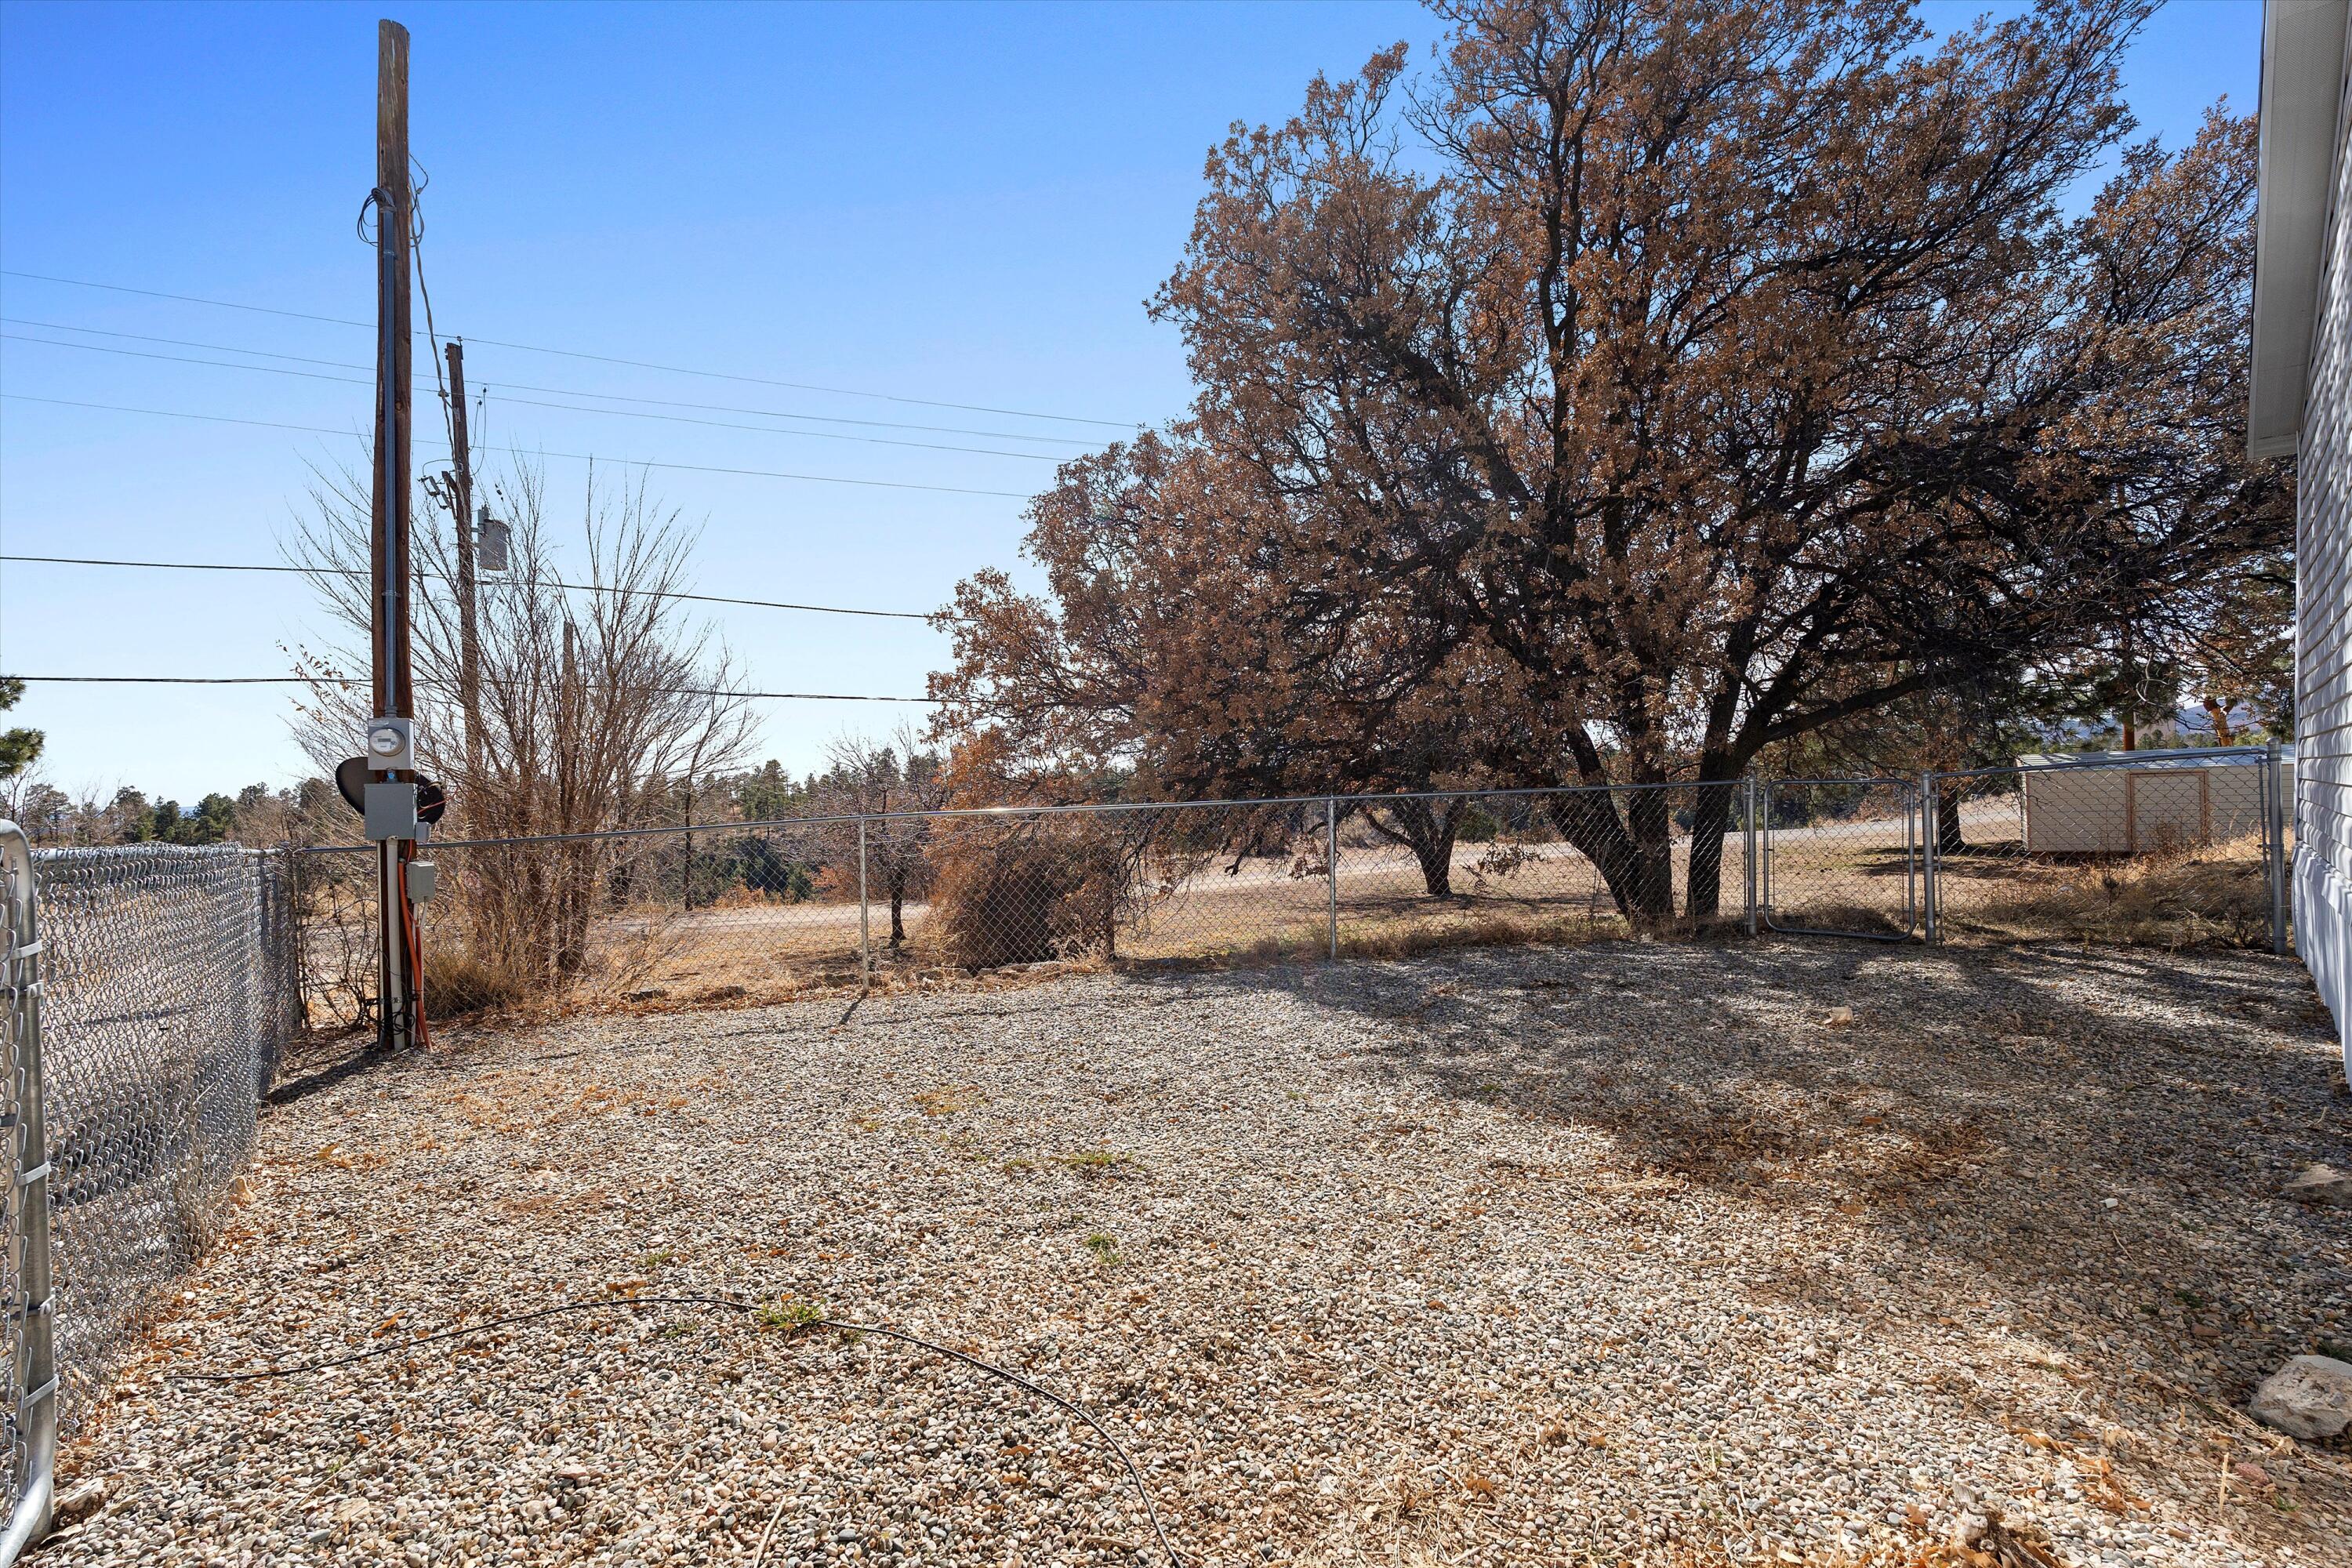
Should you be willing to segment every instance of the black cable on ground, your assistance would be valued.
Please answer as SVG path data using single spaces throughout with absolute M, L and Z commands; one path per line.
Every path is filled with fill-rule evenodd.
M 636 1296 L 570 1303 L 455 1327 L 340 1356 L 317 1361 L 239 1373 L 167 1373 L 167 1382 L 231 1384 L 281 1378 L 325 1371 L 447 1340 L 476 1335 L 506 1327 L 575 1312 L 671 1306 L 717 1307 L 740 1312 L 760 1310 L 764 1304 L 724 1297 L 694 1295 Z M 891 1339 L 954 1360 L 1044 1400 L 1084 1422 L 1118 1454 L 1143 1506 L 1163 1557 L 1173 1568 L 1181 1568 L 1182 1562 L 1171 1546 L 1138 1466 L 1122 1443 L 1085 1408 L 1015 1372 L 904 1331 L 873 1324 L 819 1317 L 786 1324 L 793 1333 L 825 1329 Z

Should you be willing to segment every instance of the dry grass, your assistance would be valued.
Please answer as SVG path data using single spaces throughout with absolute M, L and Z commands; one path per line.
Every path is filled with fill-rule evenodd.
M 2270 905 L 2259 840 L 2250 837 L 2215 845 L 2189 847 L 2125 858 L 1984 864 L 1975 858 L 1956 855 L 1946 861 L 1943 928 L 2016 940 L 2061 940 L 2179 950 L 2197 947 L 2265 948 L 2270 941 Z M 1955 880 L 1967 891 L 1955 898 Z
M 423 1000 L 427 1018 L 447 1019 L 515 1008 L 530 999 L 530 988 L 524 980 L 499 965 L 479 959 L 461 949 L 433 952 L 421 974 Z
M 1064 971 L 1134 965 L 1207 972 L 1325 960 L 1329 952 L 1328 887 L 1320 871 L 1285 875 L 1278 857 L 1210 867 L 1119 908 L 1114 955 L 1102 951 L 1099 900 L 1073 866 L 1052 877 L 1013 875 L 1013 899 L 997 856 L 973 854 L 962 893 L 952 876 L 931 901 L 906 907 L 904 942 L 891 946 L 887 908 L 870 911 L 875 990 L 896 994 L 949 986 L 989 990 L 1035 982 L 1019 966 L 1051 960 Z M 694 908 L 637 906 L 601 915 L 590 932 L 587 967 L 551 993 L 529 994 L 499 972 L 450 973 L 441 948 L 426 954 L 449 995 L 431 1004 L 436 1017 L 489 1009 L 639 1011 L 748 1007 L 866 991 L 856 903 L 731 896 Z M 2069 862 L 2025 856 L 2015 840 L 1986 841 L 1992 822 L 1970 824 L 1974 847 L 1941 858 L 1940 929 L 1952 939 L 2077 942 L 2163 948 L 2259 948 L 2267 942 L 2267 892 L 2254 840 L 2144 854 L 2129 860 Z M 1341 857 L 1339 949 L 1344 958 L 1393 959 L 1480 947 L 1570 945 L 1633 935 L 1590 863 L 1559 845 L 1530 846 L 1509 875 L 1492 873 L 1491 846 L 1464 852 L 1451 900 L 1427 897 L 1409 857 L 1360 848 Z M 1771 866 L 1773 923 L 1781 928 L 1900 936 L 1916 873 L 1894 827 L 1874 820 L 1775 837 Z M 1744 931 L 1743 868 L 1727 851 L 1723 886 L 1729 919 L 1674 924 L 1644 934 L 1671 939 Z M 347 943 L 312 941 L 321 996 Z M 1677 849 L 1677 881 L 1688 858 Z

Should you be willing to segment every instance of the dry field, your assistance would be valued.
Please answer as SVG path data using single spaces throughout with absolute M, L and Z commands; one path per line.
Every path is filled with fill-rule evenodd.
M 2025 856 L 2015 796 L 1972 799 L 1962 807 L 1968 849 L 1941 857 L 1938 891 L 1944 940 L 2091 942 L 2168 948 L 2267 948 L 2270 905 L 2256 840 L 2152 849 L 2128 858 Z M 736 889 L 690 906 L 639 900 L 596 918 L 585 973 L 535 1011 L 734 1009 L 849 994 L 862 988 L 859 906 L 837 894 L 790 902 Z M 1337 881 L 1339 944 L 1349 956 L 1394 957 L 1472 944 L 1588 942 L 1632 936 L 1592 862 L 1558 839 L 1460 844 L 1452 856 L 1452 898 L 1432 899 L 1409 851 L 1352 826 L 1342 834 Z M 1076 954 L 1064 968 L 1216 967 L 1321 956 L 1330 944 L 1331 891 L 1317 846 L 1299 851 L 1218 861 L 1144 892 L 1117 928 L 1114 952 Z M 1780 928 L 1916 937 L 1925 891 L 1915 821 L 1876 811 L 1773 830 L 1758 872 L 1770 923 Z M 312 1022 L 321 1027 L 349 1026 L 373 973 L 369 907 L 356 885 L 313 910 L 307 932 Z M 894 941 L 887 901 L 878 889 L 867 915 L 877 990 L 889 993 L 996 984 L 964 968 L 931 909 L 919 897 L 904 902 L 901 940 Z M 1684 905 L 1692 840 L 1677 838 L 1669 858 L 1683 934 L 1745 931 L 1748 844 L 1735 832 L 1723 841 L 1719 913 L 1694 922 Z M 456 994 L 477 994 L 448 914 L 426 912 L 427 969 Z M 466 848 L 445 845 L 436 853 L 461 865 Z
M 2018 846 L 2013 800 L 1970 801 L 1964 813 L 1970 848 L 1942 858 L 1941 909 L 1947 940 L 2105 942 L 2167 948 L 2266 946 L 2268 907 L 2258 844 L 2251 838 L 2110 860 L 2024 856 Z M 1452 899 L 1432 900 L 1409 853 L 1381 842 L 1343 844 L 1338 880 L 1338 930 L 1343 952 L 1378 957 L 1481 942 L 1587 942 L 1631 935 L 1594 865 L 1571 847 L 1558 842 L 1457 846 L 1452 860 Z M 664 1007 L 761 1005 L 855 988 L 860 981 L 858 910 L 856 903 L 741 900 L 688 910 L 647 909 L 609 918 L 599 926 L 595 996 Z M 1146 899 L 1141 918 L 1120 925 L 1116 959 L 1128 963 L 1213 965 L 1321 954 L 1329 943 L 1329 891 L 1321 866 L 1271 856 L 1199 871 Z M 1882 816 L 1774 830 L 1770 850 L 1769 900 L 1780 926 L 1896 934 L 1918 930 L 1919 857 L 1903 820 Z M 965 981 L 921 900 L 905 906 L 903 943 L 892 943 L 887 907 L 877 900 L 869 915 L 879 986 L 890 992 Z M 1728 835 L 1722 853 L 1722 921 L 1744 930 L 1745 841 Z M 1672 868 L 1679 899 L 1691 851 L 1687 838 L 1675 844 Z
M 2000 1513 L 1990 1562 L 2014 1564 L 2341 1564 L 2352 1552 L 2352 1449 L 2294 1444 L 2238 1414 L 2254 1381 L 2293 1353 L 2352 1341 L 2352 1212 L 2294 1206 L 2274 1189 L 2306 1161 L 2352 1162 L 2335 1051 L 2299 969 L 2258 954 L 1888 948 L 1783 939 L 1727 944 L 1610 942 L 1323 967 L 1066 977 L 1021 989 L 642 1017 L 604 1016 L 444 1040 L 425 1058 L 308 1062 L 264 1119 L 249 1199 L 66 1464 L 108 1487 L 103 1509 L 37 1554 L 42 1564 L 1141 1564 L 1160 1562 L 1141 1499 L 1105 1440 L 1052 1404 L 931 1352 L 806 1325 L 814 1312 L 907 1331 L 1003 1366 L 1087 1406 L 1129 1452 L 1181 1563 L 1963 1563 L 1943 1542 L 1965 1510 Z M 185 1379 L 383 1351 L 339 1370 L 223 1384 Z M 425 1343 L 420 1335 L 553 1307 L 583 1309 Z

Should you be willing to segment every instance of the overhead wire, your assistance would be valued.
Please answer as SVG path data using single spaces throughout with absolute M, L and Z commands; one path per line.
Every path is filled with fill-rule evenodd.
M 674 374 L 916 405 L 1120 429 L 1136 427 L 1129 422 L 919 397 L 701 369 L 470 335 L 467 341 L 483 345 Z M 3 276 L 373 330 L 374 323 L 319 314 L 2 268 Z
M 369 679 L 325 675 L 251 677 L 35 675 L 1 673 L 0 679 L 45 684 L 162 685 L 228 686 L 289 685 L 359 687 L 370 684 Z M 937 699 L 878 695 L 748 690 L 716 688 L 656 687 L 645 689 L 651 695 L 774 700 L 848 701 L 933 705 Z M 599 690 L 609 689 L 593 682 L 585 684 L 585 689 Z M 513 684 L 484 677 L 485 685 Z
M 826 431 L 795 430 L 628 409 L 592 407 L 504 395 L 503 402 L 561 411 L 687 424 L 769 435 L 1050 462 L 1058 460 L 1052 454 L 986 448 Z M 271 365 L 251 364 L 41 337 L 13 331 L 0 331 L 0 339 L 113 355 L 371 386 L 373 379 Z M 605 396 L 609 395 L 572 393 L 564 389 L 511 388 L 511 384 L 484 382 L 478 384 L 486 393 L 492 385 L 516 390 L 548 391 L 569 396 Z M 446 395 L 436 353 L 435 384 L 445 403 Z
M 1097 445 L 1091 438 L 961 426 L 944 426 L 917 422 L 826 415 L 594 391 L 573 387 L 548 387 L 500 378 L 475 378 L 478 385 L 563 396 L 587 398 L 814 423 L 964 436 L 1082 447 Z M 1 314 L 0 324 L 22 326 L 285 361 L 373 374 L 371 365 L 233 345 L 97 328 Z
M 551 458 L 655 468 L 820 483 L 1028 500 L 1032 492 L 779 471 L 646 458 L 570 453 L 545 449 L 478 445 L 475 449 L 530 458 Z M 0 391 L 0 399 L 321 434 L 361 439 L 368 438 L 363 433 L 277 421 L 140 407 Z
M 646 597 L 773 609 L 929 622 L 934 616 L 921 612 L 903 612 L 705 595 L 671 590 L 624 589 L 614 586 L 548 578 L 541 581 L 565 591 L 608 595 L 630 594 Z M 0 562 L 166 570 L 286 574 L 366 578 L 370 574 L 349 569 L 315 568 L 292 564 L 170 562 L 12 553 L 0 553 Z M 436 581 L 455 582 L 447 574 L 422 574 Z

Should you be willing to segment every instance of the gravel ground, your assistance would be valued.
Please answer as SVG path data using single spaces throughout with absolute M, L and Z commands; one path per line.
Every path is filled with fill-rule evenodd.
M 2323 1016 L 2296 967 L 2261 956 L 1889 949 L 1786 940 L 1727 947 L 1626 943 L 1242 974 L 1074 977 L 1020 991 L 719 1014 L 595 1020 L 443 1041 L 429 1058 L 317 1064 L 266 1118 L 247 1201 L 66 1467 L 107 1483 L 104 1507 L 37 1554 L 52 1563 L 1132 1563 L 1159 1562 L 1139 1496 L 1101 1439 L 1054 1406 L 937 1354 L 793 1323 L 809 1310 L 906 1329 L 1003 1364 L 1087 1405 L 1131 1452 L 1184 1563 L 1961 1563 L 1938 1544 L 1970 1508 L 1999 1510 L 2008 1563 L 2343 1563 L 2352 1552 L 2352 1447 L 2295 1445 L 2238 1415 L 2254 1382 L 2291 1354 L 2352 1338 L 2352 1211 L 2299 1208 L 2273 1190 L 2306 1161 L 2352 1163 L 2352 1121 Z M 412 1348 L 415 1334 L 564 1303 L 698 1292 L 789 1303 L 758 1316 L 675 1305 L 612 1306 Z M 331 1372 L 223 1384 L 173 1379 L 394 1345 L 394 1353 Z

